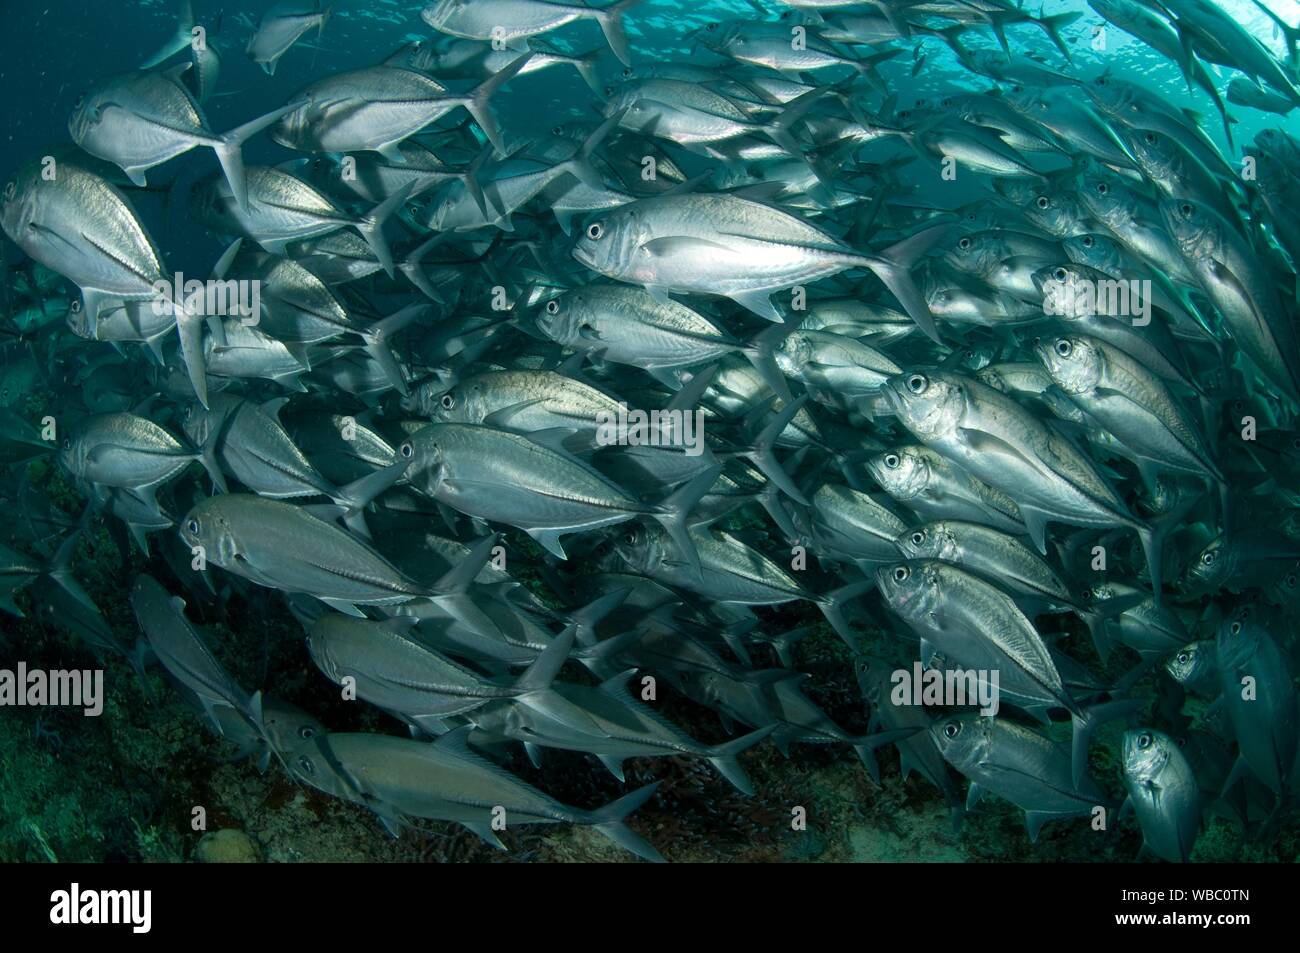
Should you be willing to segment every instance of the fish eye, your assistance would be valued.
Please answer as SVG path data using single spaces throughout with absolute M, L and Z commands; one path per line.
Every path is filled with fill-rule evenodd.
M 629 79 L 634 75 L 634 70 L 630 67 L 626 67 L 622 70 L 620 75 L 624 78 Z
M 452 394 L 448 393 L 443 395 L 440 402 L 442 407 L 447 410 L 451 410 L 455 405 L 455 400 Z
M 630 545 L 634 545 L 637 541 L 637 537 L 635 532 L 630 532 L 625 535 L 624 540 L 626 544 Z
M 410 441 L 403 443 L 399 449 L 400 454 L 405 458 L 410 459 L 413 455 L 413 447 Z
M 715 21 L 715 23 L 711 23 L 707 25 L 706 29 L 709 31 L 715 31 L 718 25 Z
M 1300 437 L 1293 439 L 1292 444 L 1292 448 L 1296 450 L 1300 450 Z
M 563 133 L 563 125 L 555 125 L 552 130 L 552 134 L 556 136 L 561 136 Z
M 1061 267 L 1053 271 L 1053 277 L 1058 281 L 1064 281 L 1067 277 L 1067 272 L 1065 268 Z
M 1097 183 L 1096 190 L 1100 195 L 1104 195 L 1108 194 L 1109 188 L 1107 184 L 1103 182 L 1104 183 Z
M 1138 739 L 1138 747 L 1141 749 L 1149 748 L 1153 742 L 1153 738 L 1149 733 L 1143 732 Z
M 1057 340 L 1054 347 L 1057 354 L 1062 357 L 1069 357 L 1073 349 L 1072 343 L 1067 339 L 1062 338 Z
M 314 728 L 309 725 L 304 725 L 299 728 L 298 735 L 302 740 L 307 740 L 315 736 L 316 733 Z
M 883 461 L 885 466 L 889 469 L 894 469 L 898 468 L 901 462 L 900 457 L 896 454 L 891 453 L 886 455 Z
M 1047 196 L 1039 196 L 1036 201 L 1037 207 L 1041 209 L 1047 209 L 1051 203 Z
M 1179 206 L 1179 213 L 1185 217 L 1190 217 L 1194 211 L 1193 206 L 1189 203 L 1184 203 Z
M 905 566 L 897 566 L 892 574 L 895 581 L 900 583 L 906 580 L 910 575 L 910 570 Z
M 963 250 L 966 250 L 970 248 L 972 244 L 970 237 L 962 237 L 958 243 L 958 247 Z
M 187 528 L 192 535 L 196 535 L 199 533 L 200 527 L 199 521 L 192 519 L 187 522 Z
M 1213 551 L 1208 551 L 1202 555 L 1201 560 L 1202 564 L 1208 566 L 1213 564 L 1216 558 L 1216 553 Z
M 943 728 L 944 736 L 950 739 L 956 738 L 960 734 L 961 726 L 959 722 L 948 722 Z
M 921 374 L 914 374 L 908 378 L 906 384 L 909 390 L 915 394 L 920 394 L 924 392 L 928 384 L 927 378 Z
M 1094 244 L 1094 239 L 1090 236 L 1084 236 L 1081 241 L 1082 245 L 1086 248 L 1092 248 Z
M 1181 652 L 1176 656 L 1177 662 L 1185 664 L 1190 660 L 1190 654 L 1186 652 Z
M 6 200 L 12 200 L 16 194 L 16 181 L 11 180 L 6 185 L 4 189 L 4 196 Z
M 62 442 L 62 448 L 65 450 L 69 450 L 71 446 L 71 441 L 69 437 L 65 437 Z
M 1234 636 L 1239 635 L 1242 630 L 1242 626 L 1240 622 L 1235 621 L 1230 624 L 1229 628 L 1230 634 Z
M 1155 145 L 1157 141 L 1157 137 L 1153 132 L 1148 132 L 1144 137 L 1144 141 L 1149 145 Z
M 604 233 L 603 228 L 600 223 L 592 223 L 586 230 L 586 234 L 588 238 L 594 241 L 600 239 Z
M 553 315 L 558 314 L 560 307 L 558 301 L 554 300 L 550 300 L 545 307 L 546 313 Z

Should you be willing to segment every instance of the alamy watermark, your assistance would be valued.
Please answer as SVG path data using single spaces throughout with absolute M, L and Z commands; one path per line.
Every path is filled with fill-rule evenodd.
M 1099 314 L 1114 317 L 1130 317 L 1135 328 L 1149 325 L 1151 318 L 1151 281 L 1147 279 L 1106 279 L 1094 280 L 1076 279 L 1071 281 L 1053 281 L 1044 288 L 1043 307 L 1045 315 L 1075 318 L 1089 317 Z
M 238 316 L 245 325 L 257 325 L 261 319 L 260 280 L 212 279 L 206 280 L 186 279 L 182 272 L 176 272 L 171 282 L 161 279 L 154 283 L 153 311 L 157 315 L 169 314 L 178 302 L 189 315 L 209 317 Z
M 923 667 L 921 661 L 915 661 L 911 669 L 897 669 L 891 675 L 891 702 L 895 707 L 915 706 L 954 707 L 977 706 L 981 715 L 992 716 L 997 714 L 1000 704 L 1000 678 L 997 670 L 953 669 L 941 670 Z
M 704 410 L 700 409 L 690 410 L 674 409 L 645 411 L 641 410 L 630 410 L 625 402 L 620 402 L 617 412 L 601 411 L 596 414 L 597 433 L 595 442 L 600 446 L 642 446 L 683 448 L 686 456 L 697 457 L 703 453 Z
M 83 708 L 85 716 L 98 717 L 103 711 L 103 670 L 56 670 L 28 669 L 25 662 L 19 661 L 15 669 L 0 669 L 0 707 L 37 707 L 46 706 Z

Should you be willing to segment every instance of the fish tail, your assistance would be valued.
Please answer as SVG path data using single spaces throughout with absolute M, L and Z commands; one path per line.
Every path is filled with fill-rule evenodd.
M 603 190 L 605 186 L 604 180 L 592 165 L 590 159 L 598 147 L 619 124 L 626 112 L 625 108 L 604 120 L 587 138 L 576 155 L 564 165 L 567 169 L 586 186 L 595 190 Z
M 418 317 L 428 312 L 431 306 L 422 302 L 409 305 L 390 316 L 381 320 L 366 330 L 364 337 L 367 353 L 381 366 L 389 380 L 404 398 L 409 396 L 409 389 L 401 367 L 391 349 L 391 338 Z
M 1099 724 L 1132 714 L 1142 707 L 1142 700 L 1126 699 L 1107 702 L 1092 706 L 1085 710 L 1078 710 L 1071 713 L 1072 727 L 1071 765 L 1072 771 L 1072 782 L 1076 789 L 1080 787 L 1087 773 L 1089 744 L 1092 732 Z
M 881 62 L 894 58 L 904 51 L 900 49 L 890 49 L 882 52 L 873 54 L 860 60 L 851 60 L 850 63 L 863 79 L 876 89 L 887 94 L 888 88 L 876 67 Z
M 661 782 L 654 782 L 628 794 L 590 813 L 590 822 L 595 829 L 621 847 L 644 859 L 654 862 L 664 862 L 664 858 L 649 842 L 626 826 L 625 819 L 652 797 Z
M 463 559 L 437 581 L 432 588 L 432 594 L 442 596 L 464 594 L 491 558 L 493 551 L 499 540 L 499 534 L 494 533 L 481 538 L 471 545 L 470 550 Z
M 1145 554 L 1150 577 L 1154 604 L 1157 609 L 1161 608 L 1163 583 L 1163 533 L 1159 528 L 1151 525 L 1139 523 L 1135 527 Z
M 790 102 L 773 122 L 764 128 L 769 138 L 793 157 L 803 157 L 803 149 L 792 134 L 793 125 L 799 121 L 812 105 L 830 93 L 829 89 L 815 89 L 801 95 Z
M 875 255 L 857 256 L 859 261 L 873 271 L 900 303 L 908 314 L 924 332 L 936 342 L 940 340 L 933 315 L 910 273 L 912 266 L 949 231 L 950 225 L 942 224 L 927 228 Z
M 698 552 L 689 534 L 688 518 L 695 507 L 714 485 L 723 468 L 720 464 L 711 467 L 696 476 L 674 492 L 650 514 L 659 521 L 677 546 L 683 556 L 688 559 L 697 574 L 703 573 Z
M 468 95 L 464 105 L 498 153 L 504 156 L 507 152 L 499 126 L 490 109 L 490 100 L 508 81 L 517 75 L 533 54 L 525 53 L 471 91 Z
M 806 394 L 788 403 L 762 430 L 754 440 L 754 445 L 746 455 L 764 475 L 790 498 L 803 505 L 809 505 L 807 499 L 777 458 L 775 454 L 775 445 L 781 434 L 802 408 L 808 398 Z
M 247 185 L 242 154 L 242 145 L 253 136 L 271 125 L 285 115 L 299 108 L 301 103 L 293 102 L 236 128 L 221 136 L 212 145 L 237 204 L 242 211 L 247 209 Z
M 775 352 L 781 344 L 800 324 L 796 316 L 790 316 L 783 324 L 770 327 L 759 333 L 746 345 L 741 348 L 741 352 L 749 361 L 765 382 L 782 401 L 789 402 L 793 399 L 785 377 L 776 363 Z
M 604 87 L 596 67 L 598 51 L 594 50 L 588 53 L 573 58 L 572 64 L 583 80 L 596 96 L 603 96 Z
M 842 611 L 848 602 L 872 590 L 876 584 L 873 580 L 865 580 L 840 587 L 827 593 L 816 601 L 827 621 L 851 650 L 858 650 L 852 631 Z
M 343 519 L 345 523 L 354 533 L 369 540 L 370 536 L 364 520 L 364 511 L 371 502 L 395 484 L 404 473 L 409 462 L 404 459 L 400 459 L 394 464 L 366 475 L 329 494 L 335 504 L 344 509 Z
M 189 313 L 181 302 L 173 304 L 176 311 L 176 325 L 180 342 L 182 357 L 192 386 L 199 401 L 205 409 L 209 409 L 205 361 L 203 351 L 203 320 L 200 316 Z
M 876 749 L 885 745 L 899 742 L 917 733 L 921 729 L 915 728 L 901 728 L 881 731 L 871 734 L 852 737 L 851 743 L 860 760 L 872 775 L 873 779 L 878 779 L 879 766 L 876 761 L 874 753 Z
M 1061 28 L 1074 22 L 1082 16 L 1081 10 L 1047 16 L 1041 16 L 1033 20 L 1060 51 L 1067 62 L 1072 62 L 1071 54 L 1060 33 Z
M 763 740 L 776 729 L 777 725 L 771 725 L 756 730 L 734 740 L 714 746 L 707 750 L 706 757 L 716 770 L 726 778 L 741 793 L 752 796 L 755 792 L 751 781 L 738 759 L 739 754 Z
M 575 634 L 583 645 L 593 645 L 597 642 L 595 631 L 597 625 L 623 604 L 632 590 L 627 586 L 602 595 L 572 613 L 569 621 L 575 628 Z
M 627 11 L 641 2 L 641 0 L 622 0 L 608 7 L 591 11 L 590 15 L 597 20 L 612 51 L 625 66 L 631 66 L 629 46 L 622 17 Z
M 384 222 L 406 202 L 414 188 L 416 182 L 412 180 L 375 207 L 357 222 L 355 226 L 360 235 L 368 244 L 386 273 L 391 278 L 394 274 L 394 267 L 391 249 L 383 231 Z
M 140 69 L 147 70 L 157 66 L 188 45 L 195 21 L 191 0 L 180 0 L 178 7 L 177 28 L 172 38 L 154 54 L 143 62 Z

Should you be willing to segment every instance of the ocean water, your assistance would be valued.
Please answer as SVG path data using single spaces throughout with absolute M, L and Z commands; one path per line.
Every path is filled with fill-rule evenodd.
M 68 140 L 66 121 L 78 99 L 94 82 L 142 63 L 175 30 L 176 6 L 163 0 L 147 3 L 14 0 L 0 8 L 4 55 L 0 60 L 6 103 L 0 171 L 6 178 L 27 158 Z M 234 20 L 241 14 L 256 20 L 272 3 L 205 4 L 199 20 L 226 24 L 212 38 L 223 54 L 220 96 L 204 106 L 213 130 L 231 128 L 251 115 L 248 106 L 284 103 L 301 86 L 327 73 L 371 65 L 389 56 L 400 44 L 433 35 L 419 18 L 420 4 L 388 0 L 344 0 L 336 5 L 325 38 L 307 37 L 285 57 L 272 77 L 240 54 L 250 30 Z M 1044 15 L 1081 10 L 1083 17 L 1062 29 L 1082 77 L 1106 72 L 1156 88 L 1168 101 L 1205 115 L 1205 132 L 1221 146 L 1224 138 L 1207 95 L 1187 91 L 1176 65 L 1105 22 L 1083 3 L 1045 3 Z M 690 32 L 709 23 L 753 16 L 755 9 L 746 2 L 687 4 L 647 0 L 627 16 L 627 33 L 638 63 L 672 60 L 717 65 L 725 60 L 685 39 Z M 557 69 L 530 76 L 528 83 L 506 88 L 497 101 L 505 126 L 522 137 L 538 136 L 561 120 L 592 118 L 596 98 L 572 70 Z M 925 52 L 925 66 L 917 77 L 911 77 L 912 58 L 906 54 L 880 68 L 903 109 L 910 98 L 922 99 L 988 85 L 962 69 L 944 43 L 931 38 L 918 41 Z M 219 252 L 217 239 L 188 231 L 185 240 L 170 247 L 162 230 L 155 235 L 182 270 L 197 272 Z M 1225 0 L 1219 5 L 1280 56 L 1285 48 L 1267 17 L 1248 0 Z M 1008 28 L 1016 50 L 1060 65 L 1055 49 L 1036 27 L 1019 25 Z M 1297 120 L 1238 108 L 1237 139 L 1247 143 L 1261 128 L 1276 127 L 1296 132 Z M 597 24 L 579 21 L 552 35 L 578 53 L 604 45 Z M 211 168 L 193 153 L 154 173 L 165 183 L 177 178 L 182 187 Z M 261 135 L 246 149 L 246 163 L 285 161 L 291 154 Z M 1282 19 L 1300 20 L 1300 2 L 1277 0 L 1270 5 Z M 962 42 L 973 48 L 997 49 L 993 36 L 971 33 Z M 172 221 L 145 208 L 146 223 L 167 230 Z M 608 54 L 602 63 L 603 75 L 615 80 L 618 65 Z M 775 17 L 790 11 L 774 0 L 761 0 Z M 1106 50 L 1093 49 L 1096 29 L 1104 29 Z
M 103 721 L 87 727 L 74 717 L 0 714 L 0 860 L 189 860 L 200 856 L 199 837 L 185 822 L 196 803 L 206 808 L 211 829 L 242 831 L 256 856 L 274 860 L 605 860 L 625 857 L 581 827 L 518 835 L 510 855 L 499 854 L 465 832 L 427 834 L 392 842 L 371 816 L 244 763 L 230 765 L 191 713 L 155 679 L 150 693 L 135 685 L 128 665 L 114 659 L 108 677 L 119 682 Z M 624 788 L 577 755 L 562 754 L 538 770 L 516 754 L 511 769 L 568 803 L 594 807 L 638 784 L 668 777 L 669 800 L 651 811 L 639 831 L 672 859 L 787 860 L 1128 860 L 1142 842 L 1134 826 L 1099 852 L 1087 835 L 1051 830 L 1032 848 L 1024 838 L 1018 810 L 971 818 L 960 837 L 950 830 L 944 798 L 931 786 L 901 779 L 896 756 L 882 754 L 884 786 L 869 781 L 850 747 L 801 746 L 788 761 L 767 750 L 752 767 L 760 794 L 744 799 L 693 764 L 635 764 Z M 114 0 L 6 0 L 0 7 L 0 184 L 31 158 L 68 146 L 67 119 L 82 93 L 110 75 L 136 67 L 166 39 L 176 23 L 174 3 Z M 238 17 L 258 18 L 271 4 L 263 0 L 234 4 L 199 1 L 199 20 L 222 25 L 210 38 L 224 53 L 219 93 L 204 106 L 212 129 L 225 130 L 290 100 L 296 90 L 324 75 L 378 63 L 404 43 L 433 35 L 418 17 L 422 4 L 400 0 L 341 0 L 321 37 L 310 34 L 284 56 L 272 77 L 242 55 L 249 29 Z M 218 601 L 196 610 L 225 641 L 222 656 L 245 684 L 272 687 L 340 729 L 395 730 L 377 713 L 356 714 L 310 664 L 292 618 L 270 594 L 243 601 Z M 1101 20 L 1083 3 L 1044 3 L 1041 13 L 1084 12 L 1062 32 L 1081 78 L 1109 71 L 1205 118 L 1203 128 L 1233 164 L 1213 104 L 1201 90 L 1188 91 L 1177 66 Z M 225 241 L 191 222 L 184 197 L 191 185 L 217 168 L 210 152 L 197 150 L 148 173 L 156 192 L 132 198 L 172 270 L 205 274 Z M 715 21 L 757 16 L 751 3 L 646 1 L 626 16 L 634 63 L 725 61 L 686 39 L 691 31 Z M 510 85 L 494 103 L 502 126 L 519 138 L 541 137 L 556 124 L 595 118 L 601 103 L 571 69 L 554 69 Z M 964 69 L 942 42 L 926 37 L 906 42 L 908 52 L 879 67 L 899 106 L 991 85 Z M 114 629 L 131 638 L 136 630 L 122 578 L 151 565 L 136 552 L 128 568 L 102 528 L 78 556 L 78 570 Z M 851 731 L 867 730 L 850 667 L 831 639 L 810 642 L 800 660 L 817 701 Z M 1224 821 L 1206 825 L 1196 860 L 1293 860 L 1300 838 L 1293 816 L 1264 843 L 1244 843 Z M 0 614 L 0 662 L 31 656 L 49 665 L 78 663 L 79 652 L 37 622 Z M 1300 138 L 1300 114 L 1282 117 L 1233 106 L 1237 148 L 1272 126 Z M 1271 22 L 1250 0 L 1224 0 L 1220 5 L 1279 56 L 1286 51 Z M 1030 25 L 1008 27 L 1013 53 L 1061 67 L 1056 48 Z M 597 25 L 581 21 L 547 37 L 575 52 L 605 47 Z M 260 134 L 243 151 L 247 165 L 280 163 L 296 156 Z M 1118 731 L 1111 727 L 1097 737 L 1112 789 L 1117 775 Z M 815 612 L 780 609 L 764 621 L 787 627 L 819 619 Z M 812 833 L 789 830 L 790 805 L 812 806 Z M 715 743 L 726 737 L 684 708 L 675 714 Z M 1270 7 L 1287 22 L 1300 22 L 1300 2 L 1271 0 Z M 80 504 L 68 486 L 51 482 L 50 491 L 70 513 Z M 973 31 L 962 40 L 973 48 L 998 49 L 992 35 Z M 23 257 L 12 242 L 0 241 L 5 266 L 17 268 Z M 600 69 L 613 82 L 621 67 L 606 50 Z M 775 17 L 789 10 L 773 0 L 755 0 Z M 924 51 L 923 67 L 912 77 L 914 51 Z M 34 390 L 28 411 L 45 406 Z M 1105 31 L 1104 50 L 1095 44 L 1096 29 Z M 245 844 L 222 848 L 237 856 Z

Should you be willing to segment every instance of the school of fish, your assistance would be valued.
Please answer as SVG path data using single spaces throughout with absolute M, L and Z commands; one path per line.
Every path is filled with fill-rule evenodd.
M 453 821 L 500 848 L 518 824 L 586 824 L 640 858 L 663 857 L 626 819 L 657 793 L 653 783 L 591 810 L 563 803 L 507 770 L 518 749 L 537 764 L 549 748 L 589 754 L 621 781 L 627 759 L 701 758 L 739 792 L 755 795 L 745 764 L 759 745 L 842 744 L 877 778 L 885 749 L 939 792 L 957 825 L 988 794 L 1022 809 L 1031 840 L 1047 822 L 1140 829 L 1145 852 L 1185 862 L 1211 818 L 1227 819 L 1245 840 L 1267 840 L 1294 817 L 1300 732 L 1293 668 L 1300 645 L 1300 300 L 1300 129 L 1285 131 L 1300 96 L 1300 30 L 1264 7 L 1284 50 L 1253 34 L 1213 0 L 1088 0 L 1089 10 L 1036 15 L 1007 0 L 752 0 L 732 18 L 682 30 L 689 57 L 654 50 L 634 27 L 655 0 L 594 6 L 537 0 L 442 0 L 410 8 L 411 39 L 368 67 L 341 70 L 299 48 L 342 27 L 343 10 L 290 0 L 218 27 L 184 2 L 175 36 L 145 61 L 88 62 L 62 149 L 27 160 L 3 186 L 0 225 L 23 261 L 7 272 L 0 410 L 0 494 L 14 515 L 0 550 L 0 609 L 40 615 L 98 655 L 161 668 L 207 726 L 266 769 L 374 812 L 386 830 Z M 247 598 L 262 589 L 282 596 L 322 677 L 395 718 L 391 733 L 334 731 L 263 685 L 238 684 L 193 609 Z M 140 211 L 181 161 L 197 172 L 179 207 L 186 233 L 222 241 L 209 274 L 181 285 Z M 838 637 L 867 709 L 867 733 L 844 729 L 805 692 L 800 640 Z M 138 633 L 113 626 L 78 579 L 78 540 L 102 527 L 120 546 Z M 240 125 L 212 127 L 203 105 L 220 94 L 223 58 L 303 77 L 287 102 L 239 96 Z M 1206 107 L 1186 110 L 1148 82 L 1101 67 L 1105 38 L 1123 36 L 1163 58 L 1167 81 Z M 665 693 L 717 714 L 730 739 L 705 743 L 655 709 Z M 899 684 L 922 675 L 998 697 L 994 713 L 948 696 L 920 706 Z M 498 103 L 523 89 L 557 122 L 543 135 L 520 135 Z M 917 97 L 911 83 L 943 53 L 958 69 L 942 94 Z M 579 110 L 543 98 L 562 73 L 581 84 Z M 33 475 L 56 471 L 80 496 L 74 512 Z M 1274 118 L 1248 142 L 1233 129 L 1243 114 Z M 25 413 L 27 395 L 54 388 L 47 417 Z M 252 142 L 275 162 L 244 161 Z M 1118 770 L 1097 770 L 1105 743 Z

